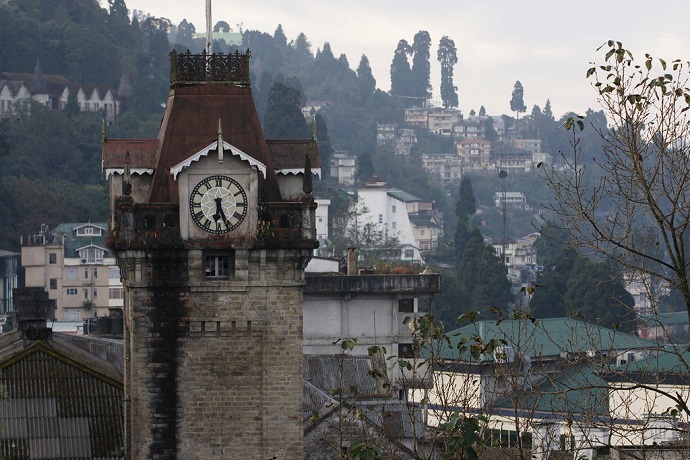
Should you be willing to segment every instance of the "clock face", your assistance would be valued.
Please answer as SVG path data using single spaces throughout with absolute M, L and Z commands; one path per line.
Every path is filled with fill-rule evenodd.
M 247 195 L 241 185 L 231 177 L 219 175 L 214 175 L 204 179 L 195 186 L 190 196 L 189 206 L 192 218 L 197 225 L 207 232 L 217 234 L 227 233 L 239 226 L 245 218 L 247 211 Z

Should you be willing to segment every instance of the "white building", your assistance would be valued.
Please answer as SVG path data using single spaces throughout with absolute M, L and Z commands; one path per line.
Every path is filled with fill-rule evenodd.
M 397 189 L 388 188 L 386 182 L 379 181 L 373 179 L 357 190 L 357 205 L 368 211 L 363 217 L 363 223 L 373 223 L 378 230 L 392 237 L 397 237 L 400 245 L 399 259 L 410 262 L 423 260 L 418 247 L 408 213 L 421 200 L 408 193 Z
M 330 167 L 330 173 L 331 177 L 337 178 L 339 184 L 349 186 L 354 185 L 357 163 L 357 156 L 346 152 L 336 152 L 332 155 Z
M 329 199 L 314 199 L 315 203 L 317 204 L 316 215 L 316 231 L 317 239 L 322 247 L 327 241 L 329 237 L 329 206 L 331 202 Z

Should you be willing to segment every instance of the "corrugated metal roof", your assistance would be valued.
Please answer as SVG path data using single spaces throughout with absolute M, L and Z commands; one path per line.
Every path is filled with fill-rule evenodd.
M 469 350 L 465 350 L 462 356 L 458 356 L 458 347 L 461 340 L 468 340 L 467 346 L 474 344 L 474 337 L 480 337 L 485 343 L 493 339 L 505 341 L 505 345 L 517 348 L 514 352 L 535 358 L 559 356 L 563 353 L 583 353 L 589 351 L 598 351 L 661 348 L 658 342 L 642 339 L 632 335 L 570 318 L 546 318 L 533 322 L 528 319 L 498 321 L 490 320 L 477 321 L 463 327 L 447 333 L 450 339 L 450 346 L 444 345 L 440 353 L 440 358 L 452 360 L 477 361 L 470 356 Z
M 5 391 L 5 397 L 0 403 L 0 456 L 6 460 L 17 459 L 120 459 L 123 455 L 123 409 L 124 392 L 121 377 L 117 380 L 117 373 L 101 374 L 96 366 L 84 365 L 86 352 L 62 344 L 22 341 L 19 334 L 13 333 L 14 343 L 21 345 L 12 347 L 10 343 L 0 344 L 2 355 L 0 362 L 0 387 Z

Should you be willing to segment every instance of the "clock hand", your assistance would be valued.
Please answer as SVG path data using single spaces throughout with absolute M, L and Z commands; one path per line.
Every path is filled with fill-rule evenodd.
M 216 206 L 216 211 L 214 215 L 212 216 L 215 222 L 219 222 L 218 221 L 222 216 L 224 221 L 226 221 L 225 220 L 221 204 L 221 198 L 215 198 Z
M 229 227 L 229 225 L 228 221 L 221 204 L 221 198 L 217 198 L 215 199 L 216 203 L 216 214 L 213 216 L 216 221 L 220 218 L 222 218 L 223 222 Z

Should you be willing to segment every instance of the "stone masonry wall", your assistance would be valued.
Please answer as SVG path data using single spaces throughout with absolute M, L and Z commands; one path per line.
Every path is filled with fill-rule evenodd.
M 277 250 L 235 250 L 235 271 L 230 280 L 205 280 L 202 250 L 156 251 L 126 251 L 120 255 L 126 282 L 126 384 L 129 399 L 127 428 L 131 458 L 188 459 L 226 458 L 259 459 L 303 459 L 302 398 L 302 291 L 304 283 L 303 268 L 309 251 Z

